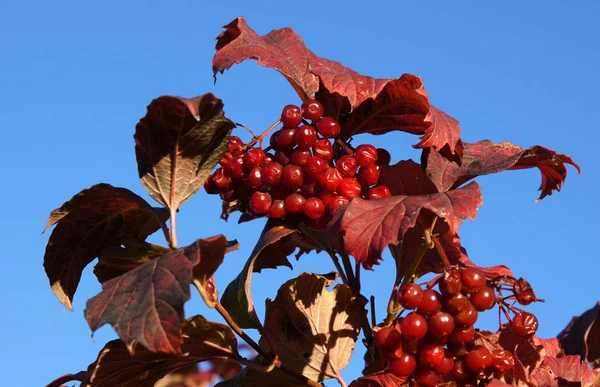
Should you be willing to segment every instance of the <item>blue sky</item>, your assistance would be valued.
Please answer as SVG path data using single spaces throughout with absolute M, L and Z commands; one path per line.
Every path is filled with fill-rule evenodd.
M 578 1 L 576 6 L 557 1 L 519 2 L 386 2 L 262 1 L 84 2 L 0 1 L 0 125 L 4 146 L 0 195 L 6 220 L 0 224 L 2 247 L 3 277 L 0 283 L 2 350 L 3 385 L 40 386 L 65 373 L 84 370 L 114 333 L 109 326 L 98 331 L 93 342 L 82 314 L 86 301 L 100 290 L 88 266 L 74 301 L 74 314 L 62 307 L 51 291 L 41 263 L 49 234 L 40 235 L 50 212 L 81 190 L 99 182 L 126 187 L 150 200 L 138 180 L 132 138 L 135 125 L 152 99 L 164 94 L 191 97 L 211 91 L 224 100 L 227 116 L 260 132 L 278 118 L 282 106 L 299 100 L 282 76 L 249 61 L 223 74 L 214 86 L 210 67 L 216 38 L 222 26 L 241 14 L 260 35 L 287 25 L 295 29 L 314 52 L 370 76 L 392 78 L 408 72 L 422 77 L 433 103 L 460 121 L 464 141 L 509 141 L 525 147 L 539 144 L 572 156 L 584 169 L 580 176 L 571 167 L 563 191 L 534 204 L 540 180 L 537 170 L 513 171 L 478 179 L 483 188 L 484 204 L 474 222 L 466 221 L 460 234 L 472 260 L 482 265 L 508 264 L 517 276 L 526 276 L 546 303 L 530 307 L 540 318 L 539 336 L 551 337 L 600 298 L 597 286 L 597 220 L 600 180 L 597 145 L 600 139 L 597 122 L 600 57 L 597 23 L 600 5 L 593 1 Z M 221 232 L 240 241 L 241 251 L 228 255 L 216 278 L 221 291 L 243 266 L 263 225 L 263 220 L 241 225 L 219 221 L 219 200 L 201 193 L 182 206 L 178 219 L 180 245 Z M 328 258 L 320 254 L 302 258 L 293 272 L 284 268 L 255 277 L 255 301 L 262 316 L 265 297 L 274 297 L 277 285 L 304 271 L 327 272 L 333 269 Z M 420 157 L 410 146 L 418 139 L 402 133 L 379 138 L 367 136 L 355 140 L 387 146 L 395 160 Z M 393 262 L 388 258 L 365 277 L 364 293 L 378 295 L 381 307 L 388 294 Z M 342 374 L 349 381 L 360 375 L 362 348 Z M 185 307 L 189 315 L 200 313 L 219 319 L 195 297 Z M 496 312 L 484 313 L 478 326 L 493 329 Z M 158 233 L 151 240 L 162 241 Z

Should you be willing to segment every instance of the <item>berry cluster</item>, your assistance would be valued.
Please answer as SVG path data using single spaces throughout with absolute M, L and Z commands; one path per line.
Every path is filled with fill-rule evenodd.
M 462 268 L 453 267 L 446 271 L 437 283 L 438 290 L 428 288 L 424 289 L 413 283 L 409 283 L 398 292 L 398 301 L 404 309 L 411 312 L 405 316 L 397 318 L 393 325 L 381 328 L 375 334 L 375 344 L 391 372 L 401 376 L 411 376 L 419 386 L 435 386 L 438 382 L 453 381 L 461 384 L 473 384 L 494 374 L 497 378 L 513 369 L 514 357 L 512 353 L 499 347 L 490 351 L 495 345 L 487 346 L 476 344 L 476 339 L 485 340 L 474 327 L 479 313 L 491 309 L 499 302 L 502 310 L 507 306 L 516 314 L 510 324 L 514 333 L 520 336 L 529 337 L 537 332 L 538 324 L 536 316 L 505 303 L 505 299 L 498 295 L 503 285 L 494 280 L 489 280 L 481 270 L 472 267 Z M 537 300 L 528 283 L 522 279 L 516 281 L 512 289 L 516 295 L 507 298 L 525 298 L 525 302 Z
M 386 151 L 367 144 L 351 149 L 349 145 L 339 140 L 333 147 L 341 129 L 338 120 L 328 116 L 323 117 L 324 110 L 322 104 L 315 100 L 305 100 L 301 107 L 290 105 L 284 107 L 280 120 L 282 127 L 271 135 L 269 147 L 264 150 L 253 145 L 262 143 L 262 136 L 256 137 L 248 144 L 244 144 L 237 136 L 231 136 L 228 151 L 222 159 L 219 166 L 205 184 L 207 193 L 219 194 L 224 202 L 235 203 L 235 208 L 251 217 L 267 216 L 271 218 L 303 221 L 315 228 L 322 228 L 331 218 L 336 209 L 357 197 L 373 199 L 391 196 L 390 188 L 379 183 L 380 165 L 389 165 L 391 155 Z

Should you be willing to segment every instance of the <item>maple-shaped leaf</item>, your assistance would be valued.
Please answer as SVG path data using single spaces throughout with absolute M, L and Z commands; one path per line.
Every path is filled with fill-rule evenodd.
M 227 149 L 229 136 L 235 124 L 224 115 L 222 101 L 210 93 L 190 99 L 179 97 L 163 96 L 153 100 L 147 108 L 147 113 L 137 124 L 135 134 L 135 148 L 139 175 L 143 185 L 152 197 L 169 209 L 173 213 L 196 192 L 200 189 Z
M 94 331 L 106 323 L 111 324 L 121 339 L 130 347 L 137 341 L 152 352 L 181 353 L 182 335 L 181 328 L 184 318 L 183 304 L 190 298 L 190 284 L 194 281 L 198 281 L 197 287 L 205 286 L 223 260 L 228 244 L 227 240 L 222 234 L 208 239 L 199 239 L 192 245 L 169 252 L 120 276 L 103 283 L 103 291 L 88 301 L 84 313 L 90 328 Z M 207 292 L 214 293 L 214 283 Z M 200 277 L 195 276 L 198 271 L 203 272 Z
M 267 300 L 266 314 L 263 333 L 259 344 L 269 352 L 277 355 L 283 364 L 308 378 L 319 382 L 331 378 L 338 377 L 340 371 L 349 363 L 360 329 L 361 321 L 365 314 L 366 299 L 361 296 L 354 296 L 350 288 L 342 284 L 336 285 L 331 291 L 326 288 L 332 284 L 331 278 L 310 273 L 303 273 L 298 277 L 287 282 L 280 288 L 274 301 Z
M 428 150 L 424 156 L 426 160 L 426 172 L 440 192 L 446 191 L 459 186 L 477 176 L 491 174 L 509 170 L 527 169 L 536 167 L 541 171 L 542 181 L 539 189 L 541 193 L 538 201 L 551 194 L 556 190 L 560 191 L 567 174 L 566 164 L 573 165 L 580 173 L 580 168 L 570 157 L 539 146 L 524 149 L 516 145 L 506 142 L 496 144 L 487 140 L 465 145 L 461 165 L 449 159 L 432 150 Z
M 408 379 L 407 377 L 401 377 L 387 371 L 380 371 L 375 373 L 361 377 L 351 383 L 349 387 L 397 387 L 406 383 Z
M 535 385 L 542 387 L 577 386 L 585 387 L 596 386 L 596 379 L 598 376 L 598 372 L 592 370 L 587 362 L 582 362 L 578 355 L 570 355 L 559 358 L 549 357 L 544 358 L 543 363 L 531 373 L 531 378 Z
M 130 239 L 132 238 L 121 241 L 120 245 L 112 245 L 105 248 L 98 254 L 98 262 L 94 268 L 94 273 L 100 282 L 102 283 L 119 276 L 139 266 L 163 255 L 170 250 L 164 247 L 135 239 Z
M 532 339 L 534 345 L 538 346 L 542 346 L 543 350 L 541 353 L 542 357 L 550 356 L 551 357 L 559 357 L 564 355 L 564 351 L 558 339 L 556 338 L 545 339 L 534 336 Z
M 237 341 L 234 334 L 228 326 L 207 320 L 203 316 L 197 315 L 185 321 L 182 328 L 183 334 L 182 355 L 177 355 L 153 352 L 141 345 L 136 343 L 130 349 L 122 340 L 115 340 L 108 343 L 101 351 L 96 361 L 88 367 L 88 379 L 81 386 L 100 387 L 151 387 L 160 379 L 171 372 L 180 368 L 210 359 L 240 359 L 237 349 Z
M 76 194 L 73 198 L 51 213 L 44 232 L 56 224 L 49 239 L 44 256 L 44 267 L 53 291 L 61 303 L 70 310 L 73 310 L 72 303 L 83 269 L 97 257 L 105 247 L 119 245 L 123 240 L 130 239 L 142 240 L 160 228 L 168 217 L 168 213 L 162 209 L 153 208 L 143 199 L 134 193 L 124 188 L 117 188 L 107 184 L 97 184 Z
M 419 215 L 422 210 L 428 210 L 445 221 L 452 233 L 456 236 L 460 224 L 467 218 L 474 219 L 478 208 L 482 203 L 480 188 L 476 183 L 472 183 L 465 187 L 447 192 L 427 195 L 400 195 L 374 200 L 364 200 L 356 197 L 343 211 L 337 211 L 333 222 L 340 221 L 340 230 L 345 236 L 345 247 L 347 252 L 366 268 L 371 268 L 381 257 L 383 250 L 389 245 L 398 244 L 408 230 L 415 226 Z
M 566 354 L 571 355 L 580 355 L 582 359 L 587 359 L 594 368 L 600 368 L 600 301 L 596 305 L 588 310 L 580 316 L 573 317 L 568 326 L 557 336 Z
M 393 195 L 423 195 L 437 193 L 436 187 L 424 171 L 422 166 L 412 160 L 403 160 L 391 166 L 380 165 L 380 175 L 379 184 L 383 184 L 387 185 Z

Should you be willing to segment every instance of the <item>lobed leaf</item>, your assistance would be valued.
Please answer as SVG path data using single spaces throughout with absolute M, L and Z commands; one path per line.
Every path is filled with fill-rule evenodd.
M 225 236 L 220 235 L 207 239 L 199 239 L 192 245 L 169 252 L 120 276 L 103 283 L 103 291 L 88 301 L 84 315 L 93 332 L 105 324 L 111 324 L 119 336 L 130 348 L 137 342 L 153 352 L 162 352 L 176 354 L 180 353 L 183 340 L 181 325 L 184 319 L 183 305 L 191 297 L 189 288 L 192 281 L 215 301 L 214 285 L 208 289 L 203 289 L 223 260 L 228 244 Z
M 227 149 L 229 136 L 235 124 L 224 115 L 222 101 L 210 93 L 189 99 L 179 97 L 163 96 L 152 101 L 148 107 L 147 113 L 137 124 L 134 137 L 139 176 L 145 188 L 154 199 L 174 212 L 195 193 L 200 189 Z
M 558 338 L 566 354 L 571 355 L 578 355 L 583 359 L 587 359 L 594 368 L 600 368 L 600 301 L 596 305 L 588 310 L 580 316 L 573 317 L 568 326 L 559 333 Z
M 551 194 L 556 190 L 560 191 L 567 174 L 566 164 L 573 165 L 580 173 L 580 168 L 570 157 L 539 146 L 525 149 L 507 142 L 496 144 L 486 140 L 465 145 L 461 164 L 448 159 L 431 149 L 424 153 L 427 174 L 440 192 L 447 191 L 461 185 L 477 176 L 491 174 L 509 170 L 526 169 L 535 167 L 539 169 L 542 175 L 542 182 L 539 189 L 541 193 L 538 201 Z
M 406 383 L 409 377 L 401 377 L 387 371 L 379 371 L 379 372 L 361 377 L 351 383 L 349 387 L 396 387 L 402 385 Z
M 44 256 L 44 267 L 54 293 L 62 304 L 72 311 L 72 301 L 80 280 L 83 269 L 97 257 L 106 247 L 119 245 L 125 240 L 135 239 L 141 241 L 161 227 L 169 216 L 164 209 L 153 208 L 143 199 L 127 189 L 114 187 L 108 184 L 98 184 L 80 192 L 51 213 L 44 232 L 56 224 L 49 239 Z
M 550 386 L 577 385 L 583 387 L 597 386 L 595 382 L 599 372 L 591 370 L 587 362 L 582 362 L 578 355 L 569 355 L 559 358 L 549 357 L 545 357 L 541 365 L 531 372 L 531 377 L 534 383 L 538 386 Z

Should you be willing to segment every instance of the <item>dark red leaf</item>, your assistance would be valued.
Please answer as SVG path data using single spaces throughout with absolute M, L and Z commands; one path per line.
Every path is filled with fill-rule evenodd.
M 129 348 L 122 340 L 115 340 L 108 343 L 101 351 L 96 361 L 88 367 L 89 378 L 81 387 L 151 387 L 161 378 L 177 369 L 203 361 L 211 359 L 239 359 L 240 357 L 237 351 L 237 341 L 232 331 L 228 326 L 207 320 L 199 315 L 185 321 L 182 329 L 184 340 L 182 345 L 183 355 L 179 356 L 165 353 L 155 353 L 137 343 Z
M 501 172 L 505 170 L 513 170 L 537 167 L 542 175 L 542 182 L 540 188 L 541 193 L 538 201 L 551 194 L 556 190 L 560 191 L 567 174 L 566 164 L 571 164 L 580 172 L 579 166 L 569 157 L 539 146 L 535 146 L 528 149 L 525 149 L 507 142 L 496 144 L 485 140 L 471 144 L 465 144 L 462 161 L 460 165 L 432 150 L 428 154 L 426 158 L 426 170 L 427 174 L 440 192 L 446 191 L 459 186 L 477 176 Z
M 397 387 L 407 382 L 408 378 L 398 376 L 386 371 L 381 371 L 376 373 L 362 377 L 352 382 L 349 387 Z
M 563 356 L 564 352 L 558 339 L 557 338 L 545 339 L 534 336 L 532 338 L 534 345 L 543 347 L 542 356 L 545 357 L 547 356 L 552 357 L 556 357 Z
M 235 124 L 223 115 L 223 102 L 212 94 L 208 93 L 201 96 L 189 99 L 179 97 L 163 96 L 152 101 L 148 107 L 146 116 L 141 119 L 137 125 L 134 137 L 136 142 L 135 148 L 139 175 L 143 185 L 154 199 L 174 212 L 195 193 L 200 189 L 227 149 L 229 136 Z
M 438 192 L 435 185 L 431 181 L 424 171 L 422 166 L 411 160 L 403 160 L 394 165 L 388 166 L 380 166 L 380 178 L 379 183 L 387 185 L 393 195 L 424 195 L 436 193 Z
M 407 231 L 416 225 L 418 216 L 423 209 L 428 210 L 443 219 L 447 223 L 452 234 L 456 236 L 460 225 L 466 218 L 474 219 L 478 208 L 482 203 L 480 188 L 476 183 L 472 183 L 467 186 L 450 192 L 425 195 L 409 196 L 401 195 L 375 200 L 364 200 L 356 197 L 343 211 L 337 211 L 335 221 L 340 221 L 340 230 L 345 236 L 345 246 L 347 251 L 368 269 L 380 259 L 383 251 L 387 246 L 397 244 Z
M 580 355 L 581 358 L 586 359 L 590 362 L 593 368 L 600 368 L 600 301 L 596 305 L 578 317 L 574 317 L 568 325 L 558 336 L 558 338 L 566 354 L 571 355 Z
M 112 325 L 122 340 L 130 347 L 137 341 L 152 352 L 181 353 L 182 336 L 181 325 L 184 319 L 183 305 L 190 297 L 190 285 L 194 280 L 194 284 L 216 300 L 214 285 L 209 290 L 203 289 L 223 260 L 228 245 L 225 237 L 221 235 L 206 239 L 200 239 L 190 246 L 172 251 L 116 278 L 104 283 L 102 292 L 87 302 L 87 307 L 84 313 L 90 327 L 94 331 L 103 325 L 108 323 Z
M 579 355 L 569 355 L 560 358 L 548 357 L 544 358 L 542 365 L 540 366 L 531 373 L 531 377 L 537 386 L 543 387 L 550 386 L 575 386 L 588 387 L 596 384 L 595 383 L 598 373 L 590 368 L 587 362 L 581 362 Z
M 53 291 L 61 303 L 72 311 L 72 300 L 80 280 L 83 269 L 99 255 L 102 250 L 109 246 L 118 245 L 126 239 L 144 240 L 147 236 L 158 230 L 167 218 L 167 211 L 153 208 L 143 199 L 127 189 L 114 187 L 107 184 L 98 184 L 82 191 L 51 213 L 45 231 L 55 224 L 56 226 L 49 239 L 44 258 L 44 266 Z

